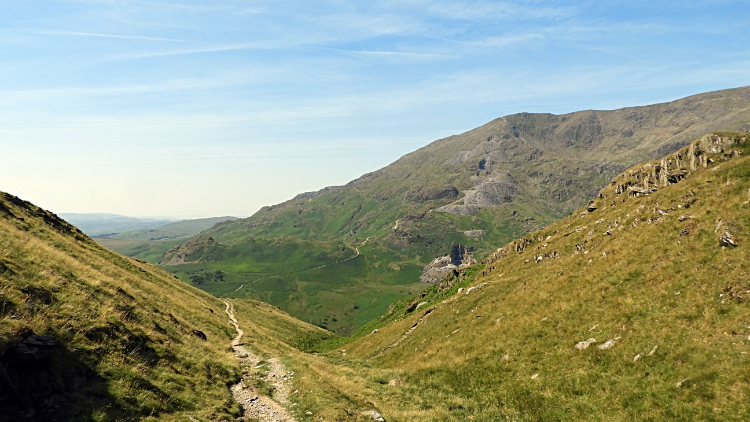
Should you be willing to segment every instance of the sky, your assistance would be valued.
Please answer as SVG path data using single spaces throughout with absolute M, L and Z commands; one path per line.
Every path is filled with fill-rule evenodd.
M 229 215 L 250 216 L 261 207 L 285 201 L 298 193 L 346 183 L 435 140 L 470 130 L 501 116 L 521 112 L 565 113 L 583 109 L 608 109 L 664 102 L 703 92 L 750 85 L 750 4 L 745 1 L 450 1 L 444 0 L 322 1 L 56 0 L 0 0 L 0 189 L 58 213 L 104 212 L 133 216 L 188 218 Z

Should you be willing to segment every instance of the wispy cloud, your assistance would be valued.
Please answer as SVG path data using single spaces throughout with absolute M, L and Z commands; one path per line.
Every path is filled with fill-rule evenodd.
M 49 35 L 60 36 L 58 35 L 69 36 L 98 37 L 103 38 L 125 39 L 136 40 L 161 41 L 183 43 L 208 44 L 216 44 L 206 42 L 180 39 L 133 35 L 125 35 L 98 33 L 82 32 L 61 30 L 39 29 L 31 29 L 30 32 L 43 35 Z
M 430 53 L 395 51 L 384 51 L 362 50 L 354 50 L 329 47 L 319 47 L 325 50 L 333 51 L 350 54 L 357 55 L 380 57 L 399 57 L 423 59 L 442 59 L 456 57 L 451 55 Z

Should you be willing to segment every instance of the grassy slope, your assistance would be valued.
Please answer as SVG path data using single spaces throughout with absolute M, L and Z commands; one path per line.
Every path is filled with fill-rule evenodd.
M 236 378 L 234 358 L 228 345 L 233 333 L 227 324 L 222 303 L 214 297 L 184 284 L 168 273 L 153 266 L 117 255 L 101 247 L 71 226 L 45 211 L 9 195 L 0 193 L 0 346 L 3 376 L 0 380 L 0 408 L 5 420 L 186 420 L 188 414 L 200 419 L 227 420 L 238 414 L 239 408 L 228 393 L 226 385 Z M 55 336 L 59 344 L 50 358 L 30 366 L 12 362 L 9 357 L 17 342 L 30 333 Z M 191 330 L 203 330 L 209 341 L 201 341 Z M 32 409 L 36 416 L 30 419 L 20 417 Z
M 301 241 L 344 242 L 351 250 L 369 237 L 362 256 L 344 266 L 329 266 L 315 273 L 300 274 L 279 281 L 278 286 L 262 285 L 269 293 L 259 296 L 310 322 L 323 325 L 345 335 L 384 309 L 387 302 L 423 288 L 417 281 L 421 267 L 437 256 L 446 254 L 452 242 L 478 247 L 477 257 L 481 258 L 491 253 L 495 245 L 502 244 L 559 219 L 583 204 L 621 170 L 643 160 L 662 156 L 710 130 L 748 126 L 750 87 L 693 96 L 670 103 L 608 111 L 583 111 L 559 116 L 524 113 L 505 117 L 463 134 L 439 140 L 337 190 L 309 199 L 294 200 L 263 209 L 251 217 L 220 224 L 206 233 L 220 243 L 236 248 L 237 243 L 292 237 Z M 457 200 L 453 198 L 430 199 L 451 186 L 462 192 L 472 186 L 472 177 L 498 176 L 507 171 L 518 182 L 519 194 L 507 205 L 482 210 L 475 218 L 427 211 Z M 482 155 L 483 145 L 498 142 L 504 158 L 492 168 L 479 169 L 477 162 Z M 309 290 L 321 288 L 320 279 L 329 296 L 316 298 L 330 305 L 321 309 Z M 464 151 L 477 159 L 446 165 L 446 161 Z M 463 230 L 484 229 L 488 234 L 482 238 L 470 239 L 463 235 Z M 234 293 L 236 297 L 259 298 L 251 289 Z M 282 265 L 268 271 L 278 275 L 287 272 Z M 328 322 L 322 319 L 324 309 L 333 313 Z M 223 268 L 218 257 L 210 267 Z M 387 295 L 386 300 L 375 300 L 378 294 Z M 308 243 L 308 249 L 314 251 L 316 243 Z M 151 253 L 147 259 L 155 259 L 158 253 Z
M 750 321 L 747 242 L 750 236 L 750 149 L 744 143 L 742 157 L 720 162 L 721 155 L 711 155 L 717 162 L 693 172 L 685 181 L 659 189 L 649 196 L 634 198 L 614 194 L 615 185 L 604 189 L 596 211 L 581 216 L 581 211 L 529 236 L 531 247 L 490 262 L 486 272 L 481 264 L 450 289 L 421 298 L 429 303 L 412 314 L 404 314 L 402 305 L 367 328 L 379 327 L 379 332 L 369 334 L 326 355 L 327 375 L 317 375 L 346 393 L 350 401 L 374 403 L 389 421 L 438 420 L 639 420 L 747 420 L 750 416 L 750 379 L 744 369 L 750 357 Z M 727 227 L 734 235 L 738 248 L 721 248 L 718 238 Z M 575 349 L 575 343 L 594 337 L 598 341 L 586 350 Z M 537 255 L 557 251 L 561 257 L 535 263 Z M 482 286 L 469 294 L 457 291 L 458 286 Z M 404 338 L 404 334 L 429 310 L 433 311 Z M 616 338 L 613 348 L 602 350 L 596 346 Z M 396 377 L 404 381 L 399 385 L 388 385 Z M 625 175 L 615 180 L 622 184 L 629 176 Z M 715 232 L 719 219 L 723 227 Z M 329 395 L 321 391 L 322 402 Z

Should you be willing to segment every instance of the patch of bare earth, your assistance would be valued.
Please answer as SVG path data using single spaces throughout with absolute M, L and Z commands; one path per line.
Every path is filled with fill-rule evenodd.
M 249 351 L 240 342 L 243 332 L 239 327 L 230 304 L 226 302 L 226 310 L 230 322 L 234 327 L 238 334 L 232 341 L 232 347 L 243 368 L 243 379 L 231 387 L 231 391 L 234 397 L 243 408 L 243 417 L 264 422 L 296 422 L 295 418 L 290 414 L 284 406 L 289 406 L 290 384 L 294 373 L 287 372 L 281 362 L 276 358 L 268 359 L 266 364 L 260 365 L 262 359 Z M 273 387 L 273 398 L 259 394 L 254 385 L 252 378 L 258 378 Z M 256 375 L 261 368 L 268 368 L 263 376 Z

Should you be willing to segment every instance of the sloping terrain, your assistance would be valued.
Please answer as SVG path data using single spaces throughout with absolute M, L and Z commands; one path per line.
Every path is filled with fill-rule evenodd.
M 177 221 L 151 228 L 135 230 L 109 235 L 93 237 L 100 244 L 109 249 L 124 255 L 141 259 L 156 265 L 162 258 L 166 251 L 205 230 L 209 229 L 218 223 L 234 219 L 236 217 L 214 217 L 208 218 Z
M 11 195 L 0 193 L 0 413 L 4 421 L 232 420 L 241 414 L 227 387 L 240 379 L 239 365 L 229 346 L 235 332 L 227 322 L 225 303 L 177 279 L 171 274 L 145 262 L 120 256 L 101 247 L 73 226 L 51 213 Z M 275 318 L 286 322 L 286 332 L 303 333 L 324 331 L 295 320 L 269 305 L 264 305 L 264 324 L 274 324 Z
M 423 295 L 398 303 L 387 313 L 361 330 L 358 339 L 324 355 L 333 372 L 349 370 L 359 378 L 347 380 L 349 394 L 374 405 L 387 421 L 448 420 L 500 421 L 593 420 L 747 420 L 750 416 L 750 379 L 744 369 L 750 358 L 750 262 L 747 245 L 750 238 L 750 134 L 725 133 L 707 136 L 671 156 L 633 167 L 614 179 L 593 202 L 557 223 L 503 246 L 482 263 L 433 287 Z
M 717 133 L 706 136 L 665 158 L 635 166 L 613 179 L 595 199 L 566 218 L 497 249 L 481 263 L 461 269 L 423 293 L 392 304 L 383 315 L 368 322 L 350 338 L 341 338 L 302 322 L 265 303 L 243 299 L 220 300 L 191 287 L 152 265 L 107 251 L 55 215 L 10 195 L 0 194 L 0 405 L 4 420 L 231 420 L 244 412 L 266 421 L 287 417 L 299 421 L 327 420 L 366 421 L 382 416 L 386 421 L 707 420 L 747 420 L 750 416 L 750 380 L 745 371 L 750 353 L 750 266 L 747 243 L 750 238 L 750 146 L 748 133 Z M 286 404 L 283 412 L 261 411 L 269 396 Z M 238 341 L 224 311 L 233 316 L 243 335 Z M 240 365 L 228 346 L 234 337 Z M 231 391 L 244 400 L 241 406 L 230 396 Z
M 234 297 L 262 298 L 305 320 L 345 335 L 386 309 L 389 302 L 422 289 L 418 282 L 423 267 L 439 256 L 447 255 L 455 244 L 467 246 L 478 260 L 491 254 L 495 247 L 560 219 L 587 202 L 616 175 L 629 166 L 673 152 L 706 132 L 717 130 L 747 130 L 750 126 L 750 87 L 703 94 L 663 104 L 608 111 L 583 111 L 562 115 L 523 113 L 500 118 L 472 131 L 442 139 L 405 156 L 390 165 L 347 184 L 301 195 L 292 200 L 259 210 L 253 217 L 221 223 L 201 234 L 216 241 L 210 249 L 239 251 L 253 247 L 254 256 L 273 255 L 278 239 L 294 243 L 300 255 L 315 255 L 321 241 L 358 249 L 360 255 L 339 265 L 329 265 L 324 259 L 290 272 L 283 261 L 257 276 L 235 272 L 242 255 L 223 256 L 220 252 L 197 262 L 194 271 L 230 273 L 210 291 Z M 186 279 L 182 268 L 168 268 Z M 322 319 L 323 312 L 331 317 L 327 322 Z M 244 284 L 253 288 L 232 289 Z
M 168 219 L 139 218 L 123 216 L 121 215 L 101 213 L 61 213 L 60 217 L 70 222 L 89 236 L 106 236 L 133 230 L 147 229 L 170 223 Z
M 218 217 L 195 219 L 177 221 L 146 229 L 135 230 L 116 234 L 107 237 L 111 239 L 121 240 L 142 241 L 154 241 L 187 237 L 201 232 L 210 228 L 219 223 L 236 219 L 236 217 L 227 216 L 223 217 Z

